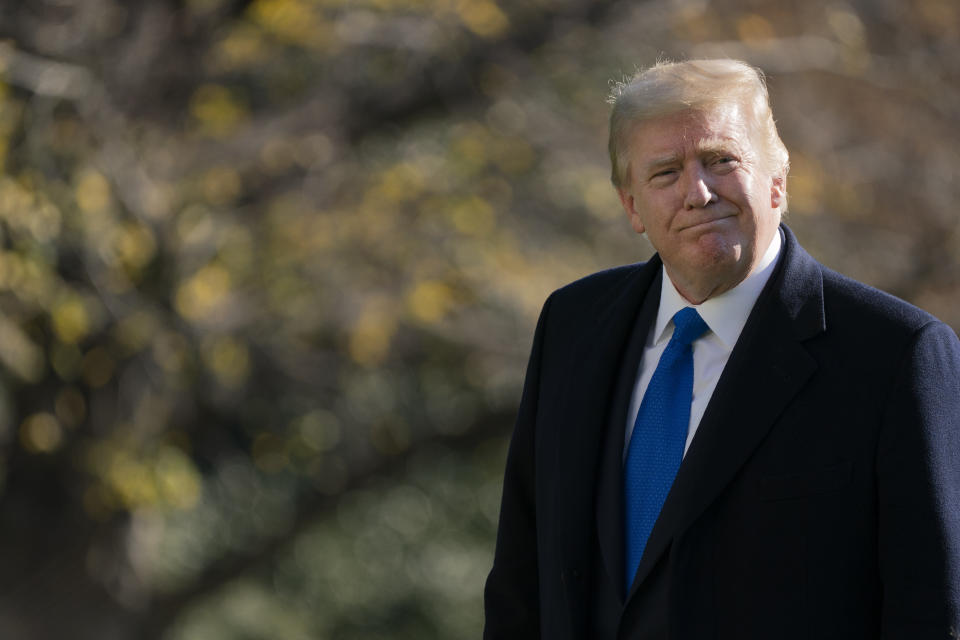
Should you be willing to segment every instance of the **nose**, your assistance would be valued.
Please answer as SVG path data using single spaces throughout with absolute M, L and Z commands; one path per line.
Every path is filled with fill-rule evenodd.
M 713 190 L 709 174 L 705 171 L 703 167 L 697 167 L 688 171 L 688 175 L 686 180 L 684 198 L 684 208 L 689 210 L 699 208 L 704 208 L 712 202 L 717 201 L 717 196 Z

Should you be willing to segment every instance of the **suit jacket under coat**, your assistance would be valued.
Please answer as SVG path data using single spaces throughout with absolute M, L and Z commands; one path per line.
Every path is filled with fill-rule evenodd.
M 812 260 L 784 225 L 785 241 L 779 264 L 752 311 L 718 383 L 652 533 L 629 595 L 617 588 L 612 625 L 617 638 L 666 637 L 673 639 L 830 638 L 952 638 L 960 629 L 960 345 L 954 331 L 930 315 L 902 301 L 837 274 Z M 508 457 L 494 565 L 486 584 L 486 640 L 593 640 L 596 585 L 623 583 L 620 464 L 601 465 L 602 458 L 621 460 L 602 444 L 623 441 L 623 424 L 609 418 L 621 371 L 636 372 L 636 361 L 623 361 L 631 335 L 645 336 L 656 313 L 640 313 L 648 294 L 658 296 L 659 259 L 605 271 L 570 284 L 549 296 L 538 321 L 519 413 Z M 642 607 L 656 607 L 666 629 L 653 635 L 641 631 Z M 647 588 L 660 594 L 651 606 Z

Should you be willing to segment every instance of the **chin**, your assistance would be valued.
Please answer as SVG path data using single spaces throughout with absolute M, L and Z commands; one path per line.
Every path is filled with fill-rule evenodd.
M 731 244 L 717 243 L 705 247 L 701 246 L 694 260 L 690 262 L 696 271 L 704 275 L 705 279 L 721 284 L 721 289 L 725 290 L 733 287 L 745 278 L 748 273 L 750 262 L 739 244 Z
M 733 266 L 742 262 L 745 256 L 744 243 L 740 238 L 731 238 L 727 233 L 706 233 L 697 238 L 695 250 L 699 257 L 697 261 L 705 268 L 709 268 L 711 264 L 719 267 L 723 265 Z

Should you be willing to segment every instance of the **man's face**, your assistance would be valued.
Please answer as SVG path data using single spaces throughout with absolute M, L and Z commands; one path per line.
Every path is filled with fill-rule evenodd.
M 629 139 L 628 181 L 618 192 L 635 230 L 646 235 L 661 257 L 672 281 L 683 296 L 692 302 L 699 303 L 734 287 L 747 276 L 765 252 L 778 226 L 784 194 L 784 176 L 771 174 L 762 164 L 760 151 L 754 143 L 738 106 L 730 105 L 703 112 L 687 111 L 647 121 L 637 126 Z

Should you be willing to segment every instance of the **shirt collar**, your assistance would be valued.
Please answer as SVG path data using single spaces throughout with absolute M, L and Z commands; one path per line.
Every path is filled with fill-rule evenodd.
M 713 333 L 724 343 L 728 350 L 732 350 L 758 297 L 772 274 L 783 243 L 782 233 L 778 230 L 755 269 L 738 285 L 718 296 L 709 299 L 698 305 L 693 305 L 679 294 L 665 270 L 663 268 L 660 303 L 653 336 L 653 345 L 667 338 L 666 329 L 672 325 L 672 319 L 676 312 L 685 307 L 694 307 Z

